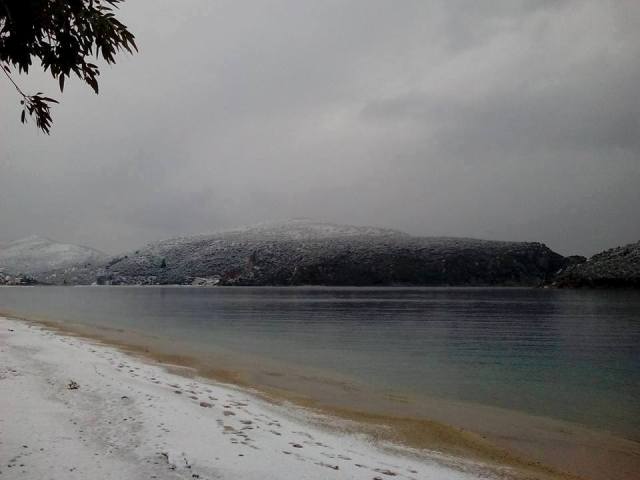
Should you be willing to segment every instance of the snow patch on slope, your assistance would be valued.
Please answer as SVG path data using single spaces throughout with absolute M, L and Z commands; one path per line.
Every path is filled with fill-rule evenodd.
M 190 239 L 225 236 L 237 236 L 247 238 L 270 240 L 307 240 L 362 236 L 383 237 L 409 237 L 405 232 L 397 230 L 367 226 L 344 225 L 324 222 L 319 222 L 304 218 L 273 222 L 266 222 L 215 232 L 211 234 L 198 235 L 197 237 L 186 237 Z

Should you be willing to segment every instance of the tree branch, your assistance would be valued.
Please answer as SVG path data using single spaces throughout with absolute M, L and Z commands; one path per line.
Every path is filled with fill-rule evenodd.
M 22 96 L 26 99 L 28 97 L 20 88 L 13 79 L 9 73 L 9 67 L 5 65 L 2 65 L 2 69 L 5 75 L 10 81 L 21 96 Z

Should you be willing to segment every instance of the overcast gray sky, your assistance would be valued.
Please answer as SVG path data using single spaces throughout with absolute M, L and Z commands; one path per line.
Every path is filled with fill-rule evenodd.
M 36 73 L 20 80 L 27 90 L 41 90 L 60 99 L 50 137 L 19 123 L 19 101 L 8 82 L 0 82 L 0 242 L 36 233 L 64 241 L 86 244 L 114 253 L 167 237 L 293 217 L 398 228 L 413 234 L 467 236 L 494 239 L 541 241 L 563 254 L 585 254 L 640 239 L 640 2 L 634 0 L 554 1 L 397 0 L 327 1 L 128 0 L 119 15 L 136 35 L 141 52 L 102 69 L 99 96 L 79 81 L 69 81 L 62 96 L 52 81 Z

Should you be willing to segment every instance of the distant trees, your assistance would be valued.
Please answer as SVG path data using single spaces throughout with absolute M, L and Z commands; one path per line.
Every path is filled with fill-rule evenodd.
M 114 16 L 114 10 L 125 0 L 0 0 L 0 66 L 4 74 L 17 90 L 22 107 L 21 122 L 25 124 L 27 115 L 35 118 L 36 126 L 49 135 L 51 124 L 51 106 L 58 101 L 41 93 L 26 94 L 16 82 L 12 75 L 14 71 L 28 73 L 34 59 L 40 62 L 40 66 L 58 80 L 60 91 L 64 89 L 65 80 L 73 74 L 89 85 L 97 95 L 99 89 L 98 84 L 99 68 L 90 61 L 92 56 L 100 57 L 109 64 L 115 63 L 115 54 L 123 50 L 132 53 L 137 50 L 134 35 Z

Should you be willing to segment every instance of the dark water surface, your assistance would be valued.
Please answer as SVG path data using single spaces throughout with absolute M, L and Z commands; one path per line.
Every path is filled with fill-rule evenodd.
M 0 289 L 0 311 L 95 326 L 122 328 L 152 334 L 178 345 L 190 345 L 190 351 L 241 354 L 334 372 L 373 389 L 401 394 L 414 394 L 501 407 L 580 423 L 640 439 L 640 292 L 485 288 L 247 288 L 127 287 L 21 287 Z

